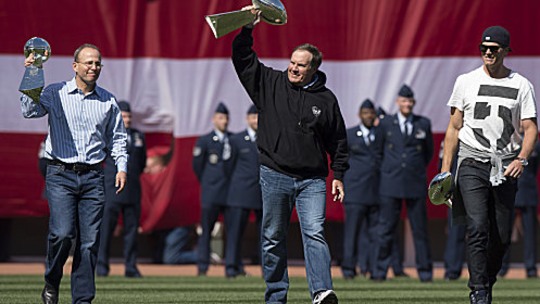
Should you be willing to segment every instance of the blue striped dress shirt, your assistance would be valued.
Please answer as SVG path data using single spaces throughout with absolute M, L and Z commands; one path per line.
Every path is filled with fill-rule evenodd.
M 97 164 L 103 161 L 109 150 L 114 160 L 118 171 L 127 172 L 127 135 L 119 108 L 113 95 L 104 89 L 96 85 L 95 89 L 86 95 L 81 90 L 77 88 L 75 78 L 69 81 L 49 85 L 42 92 L 39 104 L 35 102 L 24 93 L 21 97 L 21 105 L 22 113 L 25 118 L 35 118 L 42 117 L 48 114 L 49 132 L 45 145 L 45 157 L 52 160 L 57 160 L 67 163 Z

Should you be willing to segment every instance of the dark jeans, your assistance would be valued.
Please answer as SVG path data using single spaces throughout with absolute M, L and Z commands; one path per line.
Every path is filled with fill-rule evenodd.
M 489 180 L 491 164 L 478 162 L 471 159 L 466 159 L 461 162 L 458 174 L 458 183 L 460 192 L 462 196 L 466 213 L 468 238 L 467 243 L 469 278 L 469 289 L 474 290 L 490 289 L 496 281 L 496 277 L 501 267 L 502 259 L 510 244 L 510 240 L 517 181 L 515 178 L 506 177 L 506 182 L 493 188 Z
M 63 272 L 63 267 L 68 257 L 72 243 L 75 239 L 75 248 L 72 267 L 71 281 L 72 303 L 91 303 L 95 295 L 95 272 L 99 243 L 99 234 L 105 198 L 104 193 L 104 176 L 101 170 L 94 170 L 83 173 L 79 173 L 69 170 L 65 170 L 63 166 L 49 165 L 47 169 L 46 183 L 48 200 L 50 212 L 48 242 L 45 277 L 45 281 L 55 287 L 59 287 Z

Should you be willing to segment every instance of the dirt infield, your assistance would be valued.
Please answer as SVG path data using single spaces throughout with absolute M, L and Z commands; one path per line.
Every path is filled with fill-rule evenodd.
M 197 276 L 197 271 L 196 265 L 168 265 L 146 264 L 138 264 L 141 273 L 145 276 Z M 0 263 L 0 275 L 38 275 L 44 273 L 45 268 L 43 263 L 27 262 L 19 262 L 15 263 Z M 522 279 L 526 277 L 525 272 L 522 268 L 511 268 L 505 278 L 511 279 Z M 305 266 L 289 265 L 289 276 L 305 277 Z M 212 265 L 207 274 L 216 277 L 224 276 L 224 265 Z M 124 275 L 124 265 L 120 263 L 112 263 L 110 275 Z M 261 276 L 261 267 L 254 265 L 247 265 L 245 269 L 249 276 Z M 444 274 L 444 270 L 441 266 L 434 269 L 434 278 L 443 278 Z M 332 275 L 335 277 L 341 277 L 341 269 L 337 266 L 332 266 Z M 413 278 L 417 278 L 416 270 L 413 268 L 406 268 L 406 272 Z M 71 267 L 69 261 L 64 268 L 64 273 L 69 275 Z M 468 274 L 465 268 L 463 272 L 465 278 Z M 391 270 L 389 276 L 392 277 Z

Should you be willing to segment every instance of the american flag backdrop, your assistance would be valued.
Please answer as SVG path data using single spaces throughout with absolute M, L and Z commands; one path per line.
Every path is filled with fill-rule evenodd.
M 245 126 L 245 113 L 251 102 L 238 81 L 230 59 L 233 33 L 219 39 L 214 38 L 204 19 L 205 15 L 240 9 L 250 2 L 237 0 L 109 0 L 47 1 L 0 1 L 0 181 L 0 217 L 48 215 L 48 207 L 42 196 L 44 182 L 37 169 L 37 154 L 39 145 L 47 131 L 47 119 L 26 120 L 21 115 L 18 87 L 24 72 L 22 51 L 25 41 L 34 36 L 45 38 L 52 46 L 52 58 L 44 64 L 46 84 L 73 78 L 73 51 L 86 41 L 101 47 L 104 67 L 98 83 L 121 99 L 129 101 L 133 112 L 134 126 L 147 134 L 149 146 L 167 145 L 170 137 L 174 142 L 174 153 L 167 169 L 158 175 L 143 177 L 143 205 L 142 226 L 145 231 L 198 222 L 199 213 L 199 187 L 191 168 L 192 148 L 196 137 L 211 130 L 211 116 L 220 100 L 227 104 L 231 113 L 230 131 L 242 131 Z M 358 123 L 358 107 L 365 98 L 370 98 L 389 113 L 396 112 L 395 97 L 403 82 L 413 87 L 417 101 L 415 113 L 431 118 L 437 151 L 448 122 L 449 112 L 446 104 L 457 76 L 482 65 L 478 47 L 483 29 L 492 25 L 500 25 L 510 30 L 512 50 L 506 64 L 529 79 L 535 86 L 540 87 L 540 27 L 537 21 L 540 2 L 532 0 L 439 0 L 347 0 L 333 1 L 283 0 L 289 19 L 287 25 L 275 26 L 262 23 L 254 30 L 255 49 L 264 64 L 280 69 L 286 69 L 292 48 L 305 42 L 317 45 L 325 55 L 320 69 L 328 75 L 328 86 L 337 96 L 348 128 Z M 342 220 L 342 209 L 339 204 L 328 203 L 328 220 Z M 429 217 L 445 216 L 445 208 L 429 205 Z M 428 171 L 428 179 L 436 174 L 437 152 Z

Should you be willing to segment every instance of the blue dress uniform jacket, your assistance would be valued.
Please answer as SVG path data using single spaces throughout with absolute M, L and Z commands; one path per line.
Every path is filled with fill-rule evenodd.
M 227 171 L 231 172 L 230 185 L 227 198 L 227 206 L 240 207 L 250 209 L 262 209 L 262 196 L 259 181 L 259 156 L 256 142 L 252 142 L 247 130 L 246 130 L 230 137 L 230 141 L 232 152 L 230 161 L 226 165 L 231 167 Z
M 221 205 L 225 207 L 229 184 L 229 175 L 223 159 L 224 143 L 220 141 L 218 135 L 212 130 L 211 132 L 200 137 L 197 141 L 194 148 L 192 166 L 195 174 L 200 183 L 201 189 L 201 204 L 203 208 Z M 225 134 L 229 139 L 232 133 L 228 132 Z
M 391 197 L 402 198 L 414 198 L 425 197 L 427 193 L 426 168 L 430 161 L 433 155 L 433 140 L 430 120 L 424 117 L 413 114 L 412 121 L 413 127 L 411 135 L 407 136 L 402 134 L 397 115 L 387 116 L 381 120 L 377 130 L 377 149 L 380 155 L 384 155 L 381 165 L 380 194 Z
M 374 142 L 369 145 L 366 144 L 365 139 L 368 135 L 361 132 L 360 125 L 352 128 L 347 129 L 347 138 L 349 150 L 349 170 L 345 172 L 344 178 L 345 198 L 345 203 L 362 204 L 373 205 L 377 203 L 379 199 L 379 160 L 377 156 Z
M 104 171 L 105 177 L 105 191 L 107 203 L 136 204 L 140 205 L 141 191 L 140 176 L 146 165 L 146 146 L 144 134 L 136 129 L 131 128 L 127 130 L 128 134 L 128 142 L 127 146 L 128 158 L 128 163 L 127 182 L 123 191 L 117 194 L 116 193 L 115 180 L 117 172 L 114 160 L 110 155 L 106 158 Z

